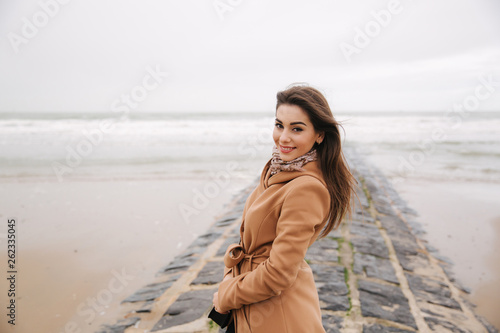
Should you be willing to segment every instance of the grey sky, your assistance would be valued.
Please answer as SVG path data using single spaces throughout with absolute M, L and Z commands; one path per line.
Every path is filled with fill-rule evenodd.
M 307 82 L 323 90 L 327 95 L 333 109 L 345 111 L 366 110 L 445 110 L 462 101 L 481 83 L 479 77 L 489 78 L 496 82 L 500 82 L 500 2 L 493 0 L 345 1 L 183 0 L 103 1 L 53 0 L 0 1 L 0 111 L 109 111 L 113 104 L 142 84 L 148 68 L 159 68 L 168 74 L 157 87 L 148 91 L 146 97 L 134 104 L 137 111 L 263 111 L 274 107 L 275 93 L 293 82 Z M 341 50 L 342 43 L 356 46 L 355 39 L 359 30 L 376 29 L 367 43 L 348 59 Z M 491 96 L 481 101 L 478 110 L 500 110 L 500 83 L 497 83 Z M 395 9 L 387 25 L 378 23 L 372 12 L 390 11 Z M 26 19 L 33 24 L 36 17 L 40 26 L 35 33 L 26 28 Z M 233 9 L 217 13 L 214 3 L 218 3 L 220 8 Z M 45 4 L 52 15 L 44 14 L 41 3 Z M 34 35 L 27 38 L 26 30 Z

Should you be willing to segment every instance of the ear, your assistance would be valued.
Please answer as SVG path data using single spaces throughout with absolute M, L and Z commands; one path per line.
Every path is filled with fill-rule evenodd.
M 319 144 L 321 144 L 324 139 L 324 134 L 325 134 L 324 132 L 320 132 L 319 136 L 317 137 L 316 142 Z

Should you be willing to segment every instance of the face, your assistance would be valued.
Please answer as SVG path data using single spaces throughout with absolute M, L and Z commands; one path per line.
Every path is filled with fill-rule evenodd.
M 310 151 L 316 141 L 319 143 L 323 140 L 323 135 L 316 132 L 306 112 L 302 110 L 299 106 L 287 104 L 281 104 L 276 111 L 276 116 L 275 125 L 273 133 L 273 139 L 280 153 L 280 156 L 283 161 L 290 161 Z

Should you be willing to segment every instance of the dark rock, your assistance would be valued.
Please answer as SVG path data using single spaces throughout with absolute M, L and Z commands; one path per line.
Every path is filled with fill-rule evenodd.
M 380 216 L 379 219 L 383 228 L 386 229 L 387 233 L 392 236 L 399 236 L 404 233 L 405 234 L 410 234 L 411 236 L 411 231 L 408 226 L 402 219 L 395 215 L 392 215 L 388 216 Z
M 176 280 L 182 275 L 177 273 L 176 275 L 172 276 L 166 281 L 157 283 L 153 283 L 146 286 L 140 289 L 122 301 L 121 303 L 130 302 L 151 301 L 161 296 L 167 289 L 171 287 Z
M 379 230 L 377 226 L 372 224 L 363 223 L 355 221 L 353 221 L 349 224 L 350 228 L 350 233 L 352 234 L 361 236 L 366 237 L 376 237 L 381 238 L 381 235 Z
M 152 299 L 151 301 L 147 301 L 137 310 L 134 311 L 137 313 L 150 313 L 152 310 L 154 303 L 154 302 Z
M 419 253 L 423 253 L 423 249 L 419 246 L 415 237 L 410 234 L 403 233 L 399 235 L 391 237 L 392 243 L 396 252 L 397 253 L 415 255 Z
M 311 246 L 307 251 L 305 259 L 308 260 L 321 261 L 334 262 L 338 262 L 338 251 L 335 249 L 323 249 L 318 246 Z
M 444 332 L 465 333 L 476 333 L 471 331 L 461 329 L 454 324 L 450 322 L 443 319 L 431 317 L 424 317 L 424 319 L 431 330 L 435 332 L 441 332 L 446 331 Z
M 415 332 L 411 331 L 400 329 L 397 328 L 384 326 L 380 324 L 372 324 L 370 325 L 364 325 L 363 328 L 363 333 L 413 333 Z
M 410 289 L 415 292 L 426 292 L 441 295 L 445 297 L 451 297 L 451 291 L 448 286 L 444 282 L 433 279 L 429 277 L 421 277 L 423 276 L 408 273 L 404 273 L 409 283 Z
M 178 272 L 187 270 L 190 266 L 198 260 L 198 258 L 196 257 L 190 256 L 192 257 L 187 257 L 183 259 L 174 259 L 174 261 L 170 263 L 165 267 L 161 269 L 160 269 L 159 273 L 162 274 L 178 273 Z
M 223 234 L 220 230 L 219 232 L 212 232 L 204 234 L 198 237 L 190 246 L 190 248 L 193 247 L 197 246 L 205 248 L 212 243 Z
M 395 213 L 390 200 L 382 193 L 372 193 L 370 192 L 372 200 L 377 211 L 383 214 L 390 215 L 394 215 Z
M 328 236 L 326 237 L 318 240 L 310 247 L 317 247 L 325 250 L 332 249 L 338 249 L 339 247 L 338 241 L 333 237 L 332 236 Z
M 354 248 L 355 252 L 362 253 L 371 254 L 380 257 L 388 259 L 389 255 L 388 250 L 384 241 L 382 237 L 361 236 L 356 235 L 351 238 L 351 242 Z
M 311 269 L 312 269 L 315 280 L 317 284 L 324 283 L 338 283 L 340 282 L 345 284 L 345 271 L 344 267 L 338 266 L 333 266 L 322 264 L 310 264 Z
M 320 307 L 324 310 L 339 311 L 345 311 L 349 310 L 350 306 L 349 300 L 347 296 L 339 296 L 328 294 L 329 291 L 324 288 L 328 286 L 324 286 L 319 288 L 318 292 L 319 292 L 319 300 L 326 303 Z
M 452 270 L 453 268 L 451 264 L 445 262 L 441 262 L 438 264 L 442 267 L 448 278 L 457 288 L 466 293 L 469 294 L 471 293 L 471 289 L 463 285 L 461 281 L 456 278 L 454 273 Z
M 369 192 L 372 196 L 379 191 L 379 186 L 375 179 L 369 176 L 369 174 L 367 174 L 363 176 L 365 176 L 364 183 Z
M 372 278 L 376 278 L 390 282 L 400 284 L 395 274 L 394 268 L 389 260 L 380 258 L 374 256 L 358 253 L 354 253 L 354 264 L 353 269 L 354 273 L 359 274 L 364 274 L 368 277 Z
M 374 255 L 381 257 L 388 258 L 388 251 L 384 240 L 377 226 L 373 224 L 362 223 L 354 221 L 349 224 L 349 229 L 351 236 L 351 242 L 356 252 L 366 253 Z
M 343 238 L 341 230 L 341 228 L 339 228 L 334 230 L 333 230 L 329 233 L 327 238 L 336 239 L 338 239 Z
M 136 322 L 140 320 L 140 318 L 138 317 L 133 317 L 125 319 L 119 320 L 116 324 L 112 325 L 108 325 L 106 324 L 101 326 L 100 330 L 96 333 L 122 333 L 129 327 L 135 325 Z
M 402 212 L 409 215 L 415 216 L 419 216 L 418 212 L 412 208 L 408 206 L 404 200 L 403 200 L 401 205 L 399 206 Z
M 231 210 L 231 214 L 235 216 L 236 218 L 240 218 L 244 209 L 246 201 L 247 198 L 245 196 L 245 200 L 242 202 L 238 201 Z
M 358 283 L 360 296 L 362 315 L 368 317 L 380 318 L 400 323 L 412 327 L 416 329 L 417 327 L 409 308 L 408 301 L 402 292 L 398 287 L 385 285 L 363 280 L 359 280 Z
M 434 304 L 440 305 L 454 309 L 461 310 L 461 308 L 458 302 L 452 298 L 451 290 L 449 288 L 445 283 L 428 277 L 424 277 L 416 275 L 406 273 L 406 275 L 410 288 L 417 298 L 418 299 L 423 300 L 429 303 Z
M 326 237 L 316 241 L 310 246 L 306 254 L 306 259 L 321 261 L 334 262 L 338 262 L 338 242 L 330 237 Z
M 409 226 L 413 232 L 416 236 L 421 236 L 426 234 L 426 232 L 422 225 L 418 222 L 413 219 L 409 216 L 407 216 L 406 218 L 406 222 L 407 220 Z
M 339 266 L 332 266 L 317 264 L 311 264 L 317 287 L 320 301 L 326 303 L 321 308 L 325 310 L 342 311 L 347 311 L 350 306 L 348 296 L 348 289 L 345 281 L 344 268 Z
M 224 269 L 224 261 L 210 261 L 212 262 L 207 262 L 203 268 L 199 273 L 196 279 L 192 281 L 191 285 L 204 284 L 216 284 L 222 281 Z
M 480 322 L 486 329 L 488 333 L 499 333 L 499 330 L 494 327 L 484 318 L 478 315 L 476 315 L 476 317 Z
M 436 251 L 436 252 L 433 253 L 433 257 L 440 261 L 441 262 L 451 266 L 453 265 L 453 261 L 449 258 L 445 256 L 440 254 L 440 253 Z
M 152 332 L 166 329 L 172 327 L 186 324 L 194 321 L 198 319 L 202 316 L 204 312 L 200 312 L 200 309 L 197 309 L 194 303 L 191 308 L 187 308 L 186 311 L 176 315 L 167 315 L 161 318 L 153 327 Z
M 182 260 L 191 257 L 197 257 L 207 249 L 203 247 L 195 247 L 191 246 L 187 248 L 183 251 L 183 252 L 177 255 L 174 259 L 174 261 L 177 260 Z
M 256 181 L 249 186 L 243 191 L 241 196 L 237 201 L 238 204 L 245 204 L 251 191 L 254 190 L 258 183 L 259 183 L 260 179 L 257 181 Z
M 326 303 L 321 308 L 326 310 L 339 311 L 347 311 L 350 307 L 348 296 L 348 290 L 347 286 L 344 281 L 344 280 L 337 280 L 340 277 L 339 275 L 335 281 L 320 284 L 318 291 L 320 301 Z
M 326 333 L 340 333 L 343 326 L 344 319 L 341 317 L 329 314 L 323 314 L 322 317 L 322 322 L 325 329 Z
M 353 216 L 353 220 L 362 223 L 368 223 L 373 224 L 375 223 L 375 219 L 371 216 L 369 212 L 365 210 L 356 210 L 355 213 L 356 215 Z
M 412 272 L 417 269 L 424 269 L 430 266 L 430 264 L 429 260 L 426 255 L 422 254 L 423 253 L 418 253 L 415 255 L 408 254 L 404 254 L 397 251 L 396 255 L 400 263 L 404 270 Z
M 219 219 L 215 222 L 215 226 L 220 227 L 222 227 L 227 226 L 231 224 L 237 219 L 240 217 L 241 217 L 241 213 L 237 212 L 235 213 L 231 213 L 224 216 Z
M 390 237 L 396 252 L 402 254 L 418 255 L 416 253 L 425 253 L 425 249 L 424 249 L 417 243 L 417 239 L 415 236 L 414 231 L 409 228 L 409 227 L 403 220 L 396 216 L 385 216 L 380 219 L 382 225 L 384 229 L 386 229 L 387 233 Z
M 224 256 L 228 246 L 234 243 L 239 243 L 240 239 L 240 235 L 236 236 L 228 237 L 217 251 L 216 256 Z
M 358 198 L 355 199 L 355 203 L 356 207 L 360 207 L 359 206 L 366 208 L 369 208 L 370 206 L 369 202 L 364 192 L 361 188 L 357 188 L 359 189 L 356 191 Z M 359 202 L 358 200 L 359 198 Z
M 196 290 L 187 292 L 179 296 L 179 297 L 167 310 L 164 315 L 153 327 L 152 331 L 156 331 L 169 328 L 170 327 L 186 324 L 200 318 L 210 310 L 212 305 L 212 299 L 213 293 L 218 290 L 215 287 L 210 289 Z
M 421 308 L 421 310 L 424 314 L 425 313 L 429 314 L 433 316 L 442 317 L 442 318 L 445 317 L 441 314 L 434 312 L 429 309 L 423 308 Z

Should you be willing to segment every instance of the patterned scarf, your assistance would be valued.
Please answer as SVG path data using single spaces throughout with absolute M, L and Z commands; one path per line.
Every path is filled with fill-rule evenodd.
M 303 171 L 302 166 L 311 161 L 317 160 L 317 152 L 315 148 L 313 148 L 308 152 L 290 161 L 283 161 L 280 156 L 280 153 L 275 144 L 273 150 L 270 169 L 271 169 L 271 176 L 281 171 Z

